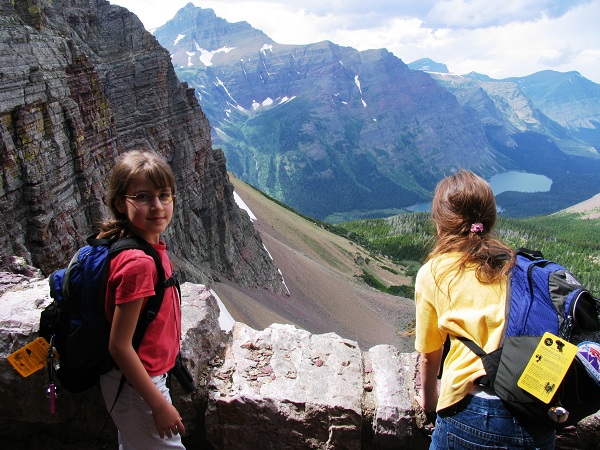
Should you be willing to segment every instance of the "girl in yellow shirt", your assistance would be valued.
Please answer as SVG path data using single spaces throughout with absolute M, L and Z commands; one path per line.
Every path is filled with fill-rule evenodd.
M 416 349 L 420 354 L 421 391 L 416 400 L 426 412 L 438 411 L 430 449 L 554 449 L 555 431 L 551 428 L 521 424 L 514 418 L 490 388 L 478 385 L 477 380 L 485 374 L 481 360 L 455 337 L 465 337 L 480 345 L 487 353 L 499 348 L 505 319 L 507 278 L 514 261 L 514 252 L 502 242 L 492 237 L 491 232 L 497 220 L 496 204 L 492 189 L 486 181 L 469 171 L 461 171 L 439 182 L 432 203 L 432 216 L 437 228 L 436 242 L 424 265 L 417 274 L 415 285 L 416 319 Z M 443 374 L 439 388 L 437 378 L 442 360 L 443 344 L 449 335 L 450 349 L 444 361 Z

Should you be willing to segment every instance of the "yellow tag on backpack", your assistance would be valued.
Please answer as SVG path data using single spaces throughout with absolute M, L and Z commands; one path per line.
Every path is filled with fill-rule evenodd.
M 521 388 L 545 403 L 549 403 L 560 385 L 576 355 L 578 350 L 577 346 L 548 332 L 546 332 L 542 337 L 536 349 L 519 379 L 517 385 Z
M 49 343 L 42 337 L 41 337 L 30 343 L 9 355 L 7 359 L 10 363 L 23 377 L 27 377 L 41 369 L 46 365 L 48 355 Z

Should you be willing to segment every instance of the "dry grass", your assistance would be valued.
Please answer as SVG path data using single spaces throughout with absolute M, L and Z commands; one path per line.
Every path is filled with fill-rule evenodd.
M 566 209 L 565 212 L 583 213 L 583 218 L 595 219 L 600 217 L 600 194 L 598 194 L 593 197 L 585 201 Z

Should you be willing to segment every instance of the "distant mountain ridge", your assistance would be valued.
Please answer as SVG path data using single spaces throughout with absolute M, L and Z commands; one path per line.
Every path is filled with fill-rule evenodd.
M 493 80 L 488 77 L 472 75 L 460 77 L 442 72 L 445 66 L 430 60 L 421 62 L 420 67 L 438 70 L 435 74 L 412 69 L 385 49 L 361 51 L 326 41 L 305 45 L 280 45 L 246 22 L 230 23 L 216 16 L 213 11 L 189 4 L 153 34 L 170 52 L 178 77 L 195 89 L 200 103 L 211 125 L 214 146 L 222 148 L 227 158 L 228 169 L 242 179 L 306 215 L 331 221 L 395 214 L 416 203 L 428 201 L 437 180 L 459 168 L 471 169 L 485 177 L 508 170 L 523 170 L 546 175 L 554 181 L 550 193 L 529 194 L 503 193 L 505 213 L 515 216 L 556 211 L 600 193 L 598 141 L 599 86 L 580 76 L 571 76 L 572 89 L 558 87 L 552 73 L 507 80 Z M 577 183 L 568 181 L 575 174 Z
M 486 115 L 485 106 L 475 99 L 483 92 L 492 102 L 495 109 L 501 112 L 508 121 L 517 131 L 530 131 L 542 133 L 551 137 L 556 145 L 566 153 L 597 158 L 600 145 L 600 85 L 594 83 L 575 72 L 562 73 L 548 70 L 523 77 L 498 80 L 476 73 L 457 75 L 434 73 L 429 74 L 451 92 L 455 94 L 461 104 L 476 109 L 485 121 Z
M 446 65 L 442 63 L 435 62 L 429 58 L 423 58 L 412 62 L 407 65 L 413 70 L 420 70 L 426 72 L 449 73 L 449 71 Z

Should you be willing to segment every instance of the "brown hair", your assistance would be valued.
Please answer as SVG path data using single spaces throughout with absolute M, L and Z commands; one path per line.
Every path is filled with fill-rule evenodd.
M 170 188 L 173 195 L 175 195 L 175 184 L 172 169 L 163 157 L 155 153 L 148 151 L 135 150 L 124 153 L 120 156 L 111 174 L 109 183 L 108 196 L 106 203 L 111 213 L 112 217 L 101 224 L 101 230 L 97 238 L 116 239 L 131 235 L 125 215 L 119 212 L 115 202 L 125 194 L 133 178 L 139 175 L 147 177 L 156 189 Z
M 490 185 L 482 178 L 469 171 L 463 170 L 440 181 L 436 188 L 432 204 L 431 215 L 437 227 L 437 236 L 435 244 L 427 259 L 429 260 L 443 253 L 460 252 L 458 274 L 464 270 L 467 264 L 475 264 L 477 279 L 484 283 L 492 282 L 503 276 L 507 276 L 514 259 L 514 252 L 504 243 L 493 237 L 491 233 L 497 221 L 497 212 L 495 198 Z

